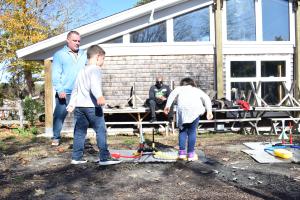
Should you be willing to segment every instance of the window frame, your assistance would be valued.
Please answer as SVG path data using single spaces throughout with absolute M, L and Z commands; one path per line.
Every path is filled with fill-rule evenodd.
M 172 32 L 166 33 L 168 34 L 172 34 L 172 42 L 177 43 L 190 43 L 207 42 L 211 42 L 214 37 L 211 33 L 212 31 L 212 27 L 211 22 L 214 18 L 212 17 L 213 15 L 212 11 L 211 6 L 204 6 L 186 13 L 176 16 L 175 15 L 172 19 Z M 174 32 L 175 26 L 174 28 L 175 22 L 174 24 L 175 18 L 183 17 L 184 15 L 188 15 L 194 12 L 201 11 L 199 10 L 204 9 L 206 8 L 208 9 L 209 27 L 209 40 L 205 41 L 206 40 L 200 41 L 175 41 Z
M 249 44 L 294 44 L 295 40 L 295 14 L 293 8 L 292 1 L 288 0 L 289 2 L 289 36 L 290 40 L 288 41 L 263 41 L 263 37 L 262 12 L 262 0 L 253 0 L 255 4 L 255 9 L 256 23 L 256 40 L 254 41 L 235 41 L 227 40 L 227 15 L 226 17 L 227 9 L 227 1 L 224 1 L 223 6 L 222 28 L 224 32 L 223 37 L 224 45 L 227 44 L 238 44 L 242 43 Z
M 225 95 L 227 99 L 231 100 L 231 83 L 234 82 L 249 82 L 247 83 L 253 82 L 257 86 L 259 82 L 263 83 L 264 82 L 278 82 L 285 81 L 288 89 L 291 87 L 292 73 L 293 68 L 291 59 L 292 60 L 291 56 L 276 55 L 273 56 L 227 56 L 226 58 L 225 69 L 226 73 L 225 90 Z M 235 78 L 231 77 L 231 62 L 233 61 L 255 61 L 256 65 L 256 77 L 245 77 Z M 263 62 L 264 61 L 284 61 L 285 63 L 286 73 L 284 77 L 262 77 L 261 74 L 261 62 Z M 259 97 L 261 97 L 261 90 L 258 94 Z

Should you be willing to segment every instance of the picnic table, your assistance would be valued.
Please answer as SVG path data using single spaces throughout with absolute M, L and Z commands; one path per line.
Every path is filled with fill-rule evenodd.
M 256 117 L 259 117 L 269 119 L 269 120 L 271 124 L 270 133 L 273 134 L 278 134 L 278 131 L 284 131 L 287 129 L 293 129 L 297 131 L 298 133 L 298 128 L 300 120 L 299 116 L 298 118 L 297 115 L 299 111 L 300 113 L 300 106 L 268 106 L 264 107 L 255 107 L 254 110 L 256 113 Z M 267 116 L 271 114 L 269 113 L 283 113 L 287 116 L 281 117 L 275 116 L 273 117 Z M 286 126 L 286 122 L 292 123 L 291 126 L 287 125 Z
M 225 127 L 219 128 L 219 125 L 221 125 L 229 123 L 231 124 L 231 130 L 234 131 L 238 130 L 245 134 L 249 133 L 247 129 L 249 126 L 250 128 L 250 133 L 254 133 L 259 134 L 258 125 L 257 127 L 258 122 L 262 119 L 260 117 L 256 117 L 249 115 L 250 111 L 242 109 L 237 106 L 235 106 L 237 107 L 225 109 L 227 108 L 222 109 L 218 109 L 214 108 L 212 110 L 214 117 L 214 119 L 210 120 L 205 120 L 207 119 L 201 120 L 199 122 L 199 127 L 202 127 L 204 124 L 209 123 L 213 123 L 214 125 L 214 131 L 221 131 Z M 220 118 L 219 114 L 224 114 Z M 238 124 L 239 126 L 236 125 Z
M 286 122 L 293 122 L 293 126 L 294 130 L 300 123 L 300 118 L 296 117 L 297 112 L 300 112 L 300 106 L 264 106 L 262 107 L 251 107 L 248 111 L 237 107 L 236 108 L 222 109 L 213 109 L 214 117 L 216 119 L 208 120 L 200 120 L 200 126 L 206 123 L 215 123 L 215 130 L 218 130 L 218 124 L 231 123 L 231 130 L 236 130 L 238 129 L 234 126 L 238 123 L 240 125 L 239 130 L 245 134 L 249 133 L 246 128 L 250 126 L 250 133 L 255 133 L 258 135 L 260 134 L 258 127 L 258 123 L 262 120 L 269 120 L 270 124 L 270 133 L 276 133 L 283 128 L 289 128 L 285 126 Z M 279 117 L 278 113 L 284 113 L 286 117 Z M 217 113 L 224 113 L 224 116 L 220 118 Z M 270 114 L 274 114 L 275 113 L 278 115 L 273 116 Z

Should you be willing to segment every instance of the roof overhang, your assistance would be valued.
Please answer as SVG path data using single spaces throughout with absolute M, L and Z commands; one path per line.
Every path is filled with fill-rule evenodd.
M 97 21 L 80 27 L 74 30 L 78 31 L 80 33 L 82 38 L 95 33 L 104 29 L 121 24 L 126 22 L 143 16 L 148 15 L 154 10 L 156 11 L 164 9 L 175 5 L 181 3 L 188 1 L 189 0 L 158 0 L 153 2 L 121 12 L 106 18 Z M 59 35 L 58 35 L 24 48 L 16 51 L 17 56 L 26 60 L 43 60 L 51 58 L 54 51 L 60 48 L 65 43 L 68 31 L 64 33 Z

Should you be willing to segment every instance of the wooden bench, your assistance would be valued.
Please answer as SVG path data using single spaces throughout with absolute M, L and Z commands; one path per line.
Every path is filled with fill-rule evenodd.
M 298 132 L 298 127 L 297 127 L 300 121 L 300 118 L 288 117 L 286 118 L 270 118 L 271 124 L 271 129 L 270 131 L 271 135 L 272 133 L 276 135 L 279 133 L 277 132 L 284 131 L 292 129 L 290 128 L 297 130 Z M 285 126 L 285 122 L 294 122 L 294 126 L 293 124 L 291 128 Z M 281 126 L 281 128 L 278 127 Z M 288 124 L 287 126 L 289 126 Z
M 251 128 L 250 133 L 256 133 L 258 136 L 259 134 L 257 123 L 262 119 L 258 117 L 259 118 L 244 118 L 226 119 L 222 119 L 204 120 L 199 120 L 199 125 L 201 126 L 206 123 L 214 123 L 215 125 L 215 131 L 217 126 L 217 123 L 232 123 L 231 130 L 233 130 L 235 129 L 234 124 L 238 122 L 241 122 L 241 126 L 240 126 L 239 130 L 245 134 L 249 133 L 248 132 L 246 128 L 247 128 L 244 123 L 248 123 L 249 124 Z
M 106 122 L 106 125 L 135 125 L 137 126 L 139 130 L 139 134 L 142 139 L 143 137 L 143 133 L 144 133 L 143 129 L 143 125 L 159 125 L 166 130 L 165 131 L 165 132 L 168 137 L 169 133 L 169 127 L 170 129 L 169 122 L 167 121 L 162 121 L 148 122 L 144 121 L 138 122 L 134 122 L 131 121 L 127 122 Z
M 170 126 L 168 121 L 156 121 L 152 123 L 144 120 L 150 113 L 150 109 L 146 107 L 133 108 L 127 107 L 129 108 L 119 109 L 104 109 L 104 114 L 112 115 L 115 114 L 129 114 L 131 117 L 132 121 L 110 121 L 106 122 L 106 125 L 135 125 L 139 128 L 140 136 L 143 131 L 143 125 L 152 125 L 150 124 L 157 125 L 162 125 L 165 130 L 166 135 L 168 135 Z M 173 134 L 174 134 L 174 127 L 175 125 L 174 120 L 171 125 L 171 129 Z M 164 111 L 162 110 L 157 110 L 156 113 L 161 113 Z

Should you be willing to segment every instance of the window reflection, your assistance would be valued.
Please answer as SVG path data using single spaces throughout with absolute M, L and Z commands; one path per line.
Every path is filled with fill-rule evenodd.
M 254 61 L 231 61 L 231 77 L 255 77 L 256 75 L 256 62 Z
M 249 82 L 232 82 L 231 85 L 231 99 L 232 101 L 239 100 L 243 100 L 247 101 L 249 98 L 251 99 L 249 103 L 252 104 L 254 103 L 254 98 L 250 98 L 250 97 L 252 96 L 249 96 L 254 94 L 251 94 L 252 90 L 251 86 Z
M 174 18 L 174 41 L 209 41 L 210 39 L 210 28 L 209 23 L 210 25 L 209 7 L 207 7 L 181 16 Z
M 263 26 L 263 40 L 266 41 L 288 41 L 289 39 L 289 7 L 288 0 L 262 0 L 262 4 Z
M 255 35 L 256 30 L 255 7 L 254 0 L 228 0 L 226 4 L 227 14 L 227 39 L 229 40 L 246 41 L 255 41 L 256 39 L 256 33 Z
M 141 30 L 134 32 L 130 35 L 130 42 L 133 43 L 137 43 L 156 42 L 166 42 L 166 22 L 161 22 L 163 23 L 156 24 Z
M 260 61 L 259 60 L 260 64 L 255 61 L 231 61 L 230 64 L 231 73 L 230 80 L 230 86 L 231 100 L 242 99 L 250 100 L 250 105 L 255 103 L 254 93 L 252 91 L 251 83 L 254 83 L 255 90 L 258 94 L 267 104 L 271 105 L 275 105 L 281 102 L 285 95 L 285 89 L 283 83 L 287 78 L 286 71 L 286 61 L 282 61 L 277 61 Z M 261 74 L 256 75 L 256 70 L 261 71 Z M 277 77 L 282 77 L 280 79 Z
M 280 103 L 280 101 L 284 96 L 284 89 L 281 82 L 262 82 L 261 89 L 261 95 L 263 100 L 267 103 L 271 105 L 274 105 Z
M 264 77 L 285 77 L 286 71 L 285 62 L 283 61 L 262 61 L 261 64 L 261 76 Z

